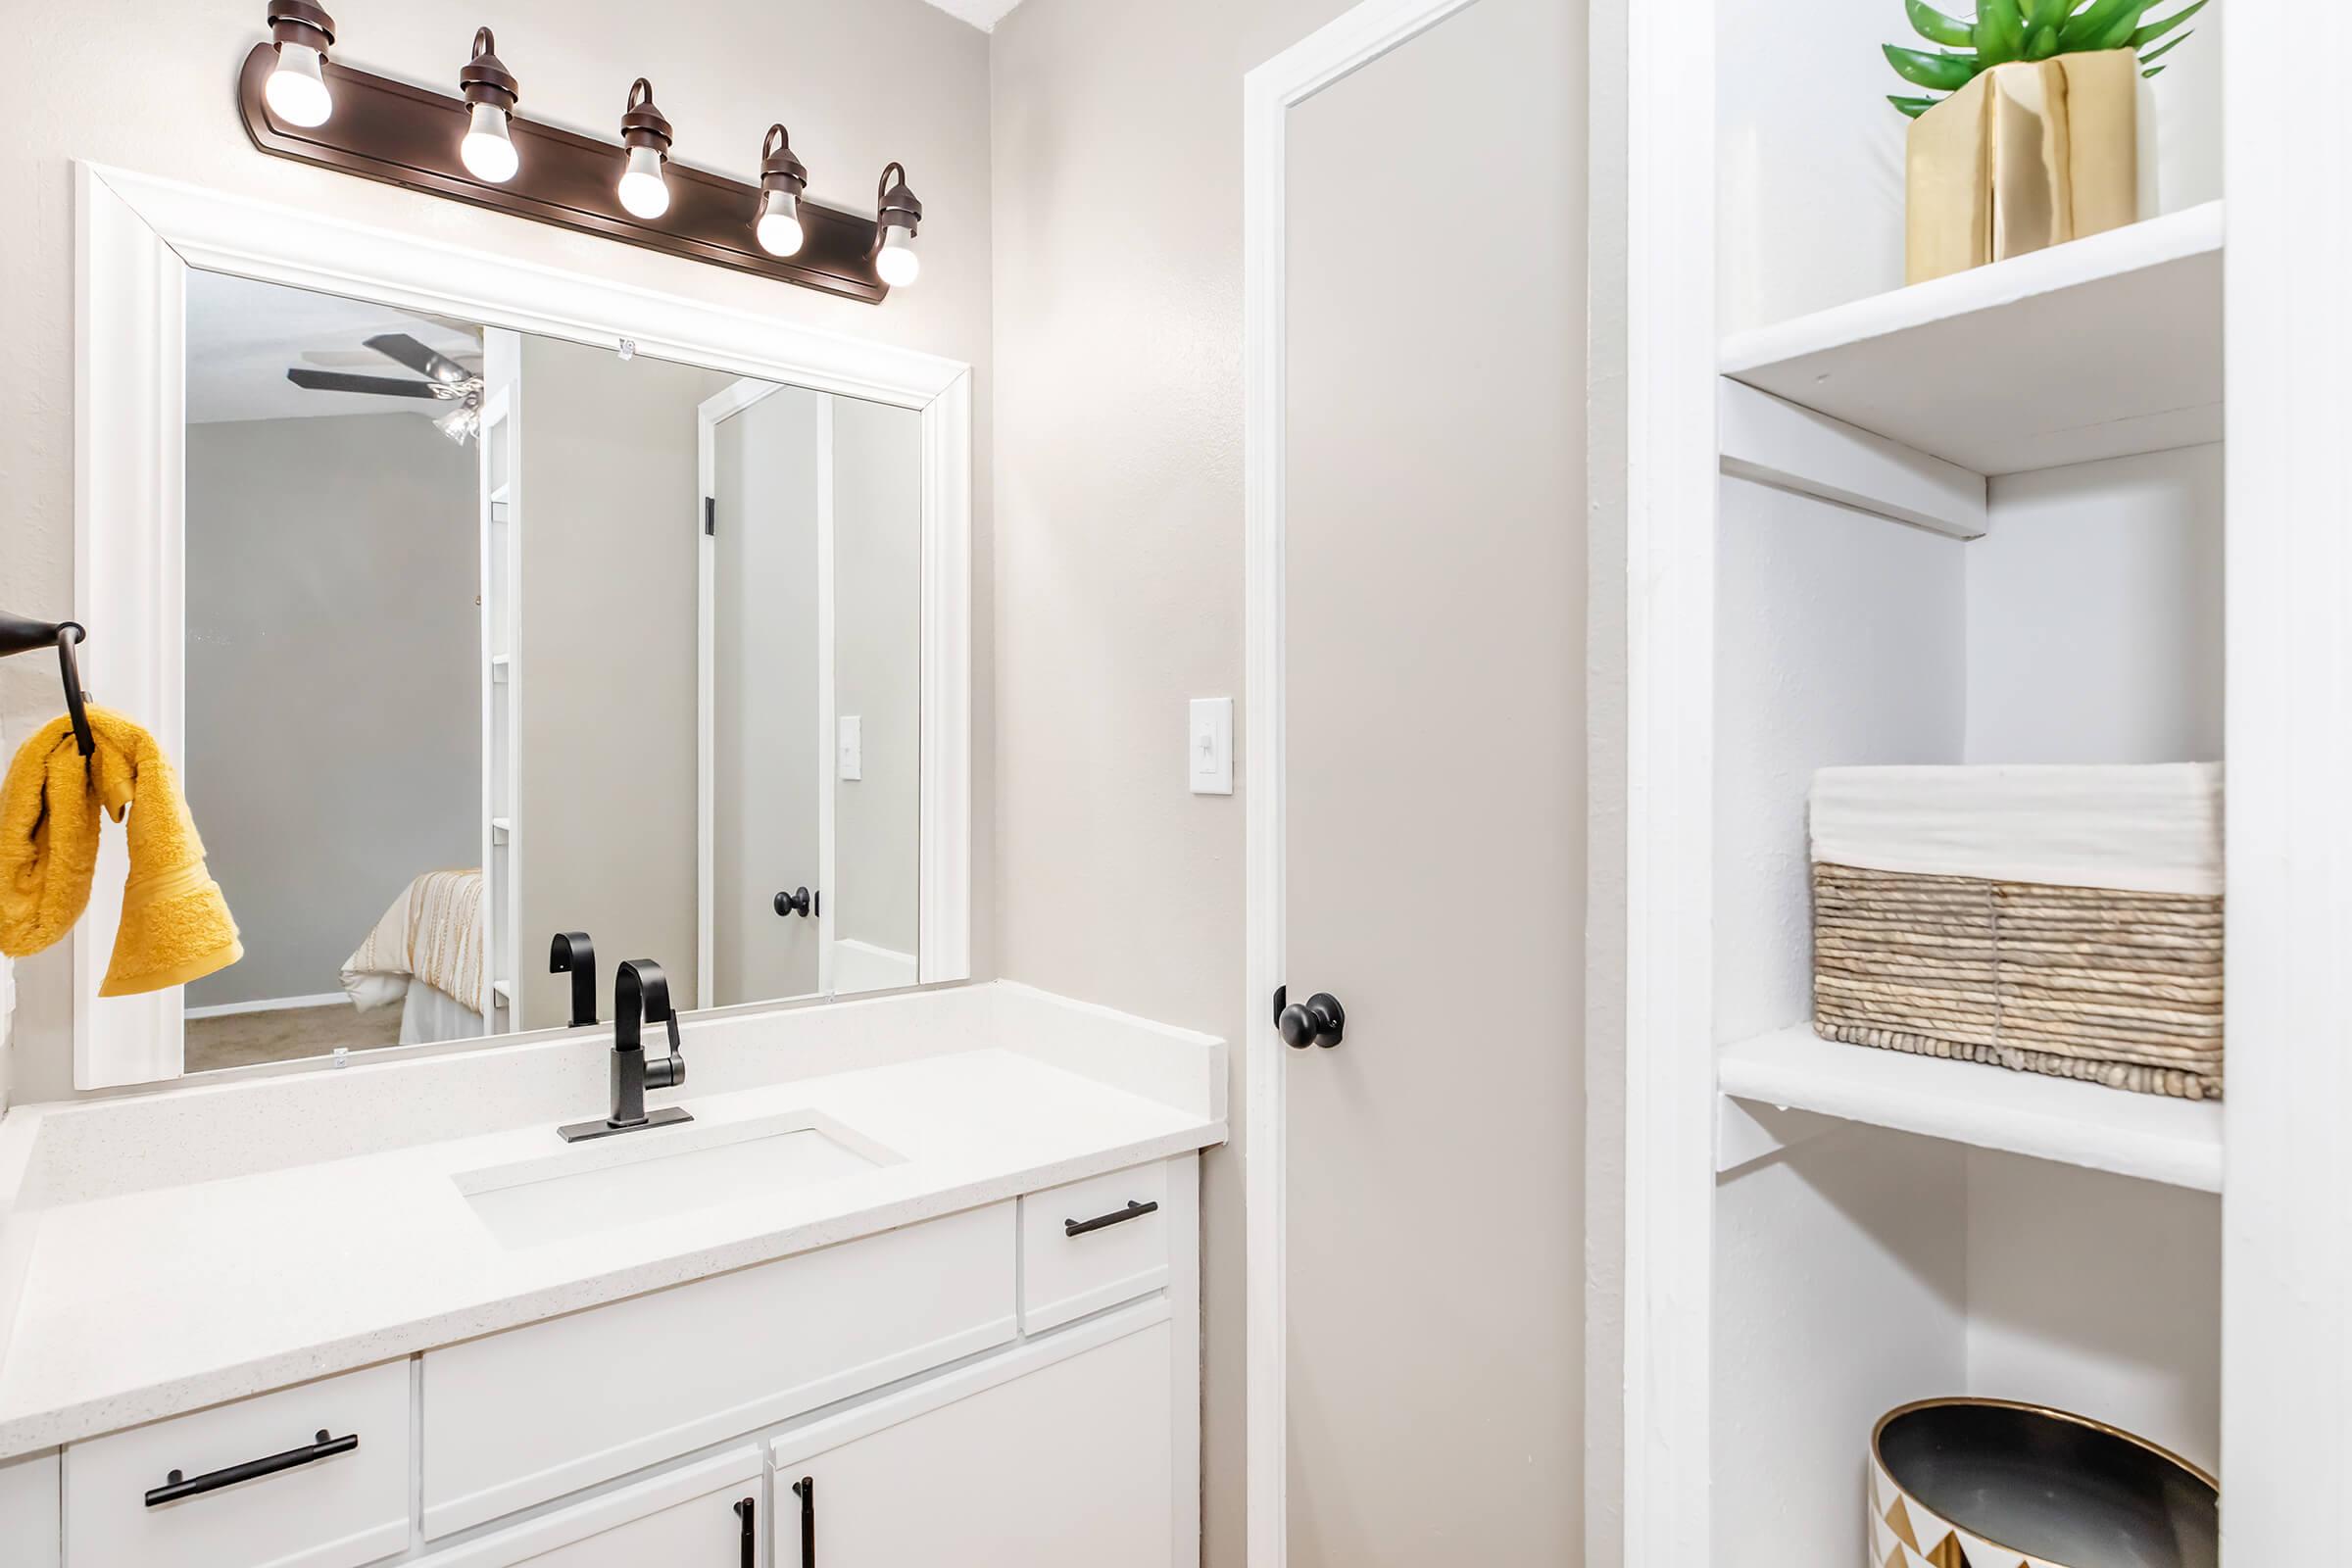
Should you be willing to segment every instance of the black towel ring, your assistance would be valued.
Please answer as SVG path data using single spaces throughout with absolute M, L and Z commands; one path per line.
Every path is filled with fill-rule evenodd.
M 45 622 L 0 611 L 0 658 L 52 645 L 57 649 L 67 707 L 79 755 L 86 759 L 96 751 L 86 711 L 87 695 L 80 680 L 75 648 L 86 636 L 85 629 L 75 621 Z
M 95 744 L 86 711 L 87 694 L 83 687 L 79 673 L 75 648 L 86 636 L 84 628 L 77 622 L 68 621 L 60 624 L 57 643 L 65 698 L 79 756 L 87 758 L 95 752 Z

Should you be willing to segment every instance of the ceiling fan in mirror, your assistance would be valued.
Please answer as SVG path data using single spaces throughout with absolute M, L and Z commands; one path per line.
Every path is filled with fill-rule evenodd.
M 432 421 L 447 437 L 462 444 L 477 437 L 484 385 L 482 376 L 407 333 L 386 333 L 365 339 L 366 347 L 425 378 L 421 380 L 290 367 L 286 373 L 288 381 L 307 390 L 440 400 L 455 406 Z

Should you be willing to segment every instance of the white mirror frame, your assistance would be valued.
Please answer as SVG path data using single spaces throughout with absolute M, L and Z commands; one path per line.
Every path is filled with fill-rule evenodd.
M 89 630 L 80 664 L 96 701 L 140 719 L 175 759 L 184 753 L 184 359 L 186 271 L 196 268 L 591 344 L 634 343 L 638 353 L 917 410 L 921 416 L 921 666 L 918 981 L 968 979 L 970 941 L 970 678 L 971 374 L 962 363 L 611 281 L 80 161 L 75 164 L 75 615 Z M 96 996 L 120 915 L 126 861 L 120 833 L 105 834 L 90 906 L 74 937 L 74 1084 L 82 1090 L 177 1078 L 183 1070 L 180 990 L 106 1000 Z

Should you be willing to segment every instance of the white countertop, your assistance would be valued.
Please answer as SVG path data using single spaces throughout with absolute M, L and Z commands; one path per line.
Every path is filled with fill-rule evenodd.
M 1072 1009 L 1041 1030 L 1068 1037 L 1033 1052 L 984 1040 L 947 1043 L 940 1054 L 696 1097 L 696 1032 L 688 1030 L 688 1091 L 649 1097 L 691 1109 L 695 1122 L 566 1147 L 553 1129 L 579 1107 L 554 1103 L 530 1125 L 243 1174 L 75 1199 L 71 1191 L 8 1218 L 22 1280 L 0 1365 L 0 1459 L 1222 1142 L 1222 1094 L 1153 1095 L 1170 1076 L 1171 1040 L 1199 1041 L 1200 1072 L 1223 1078 L 1222 1044 L 1161 1030 L 1143 1072 L 1084 1074 L 1064 1066 L 1098 1009 Z M 711 1141 L 729 1124 L 811 1112 L 899 1156 L 896 1161 L 805 1187 L 718 1202 L 572 1239 L 510 1250 L 485 1228 L 454 1178 L 488 1167 L 570 1151 L 580 1165 L 643 1158 L 660 1140 Z M 1030 1013 L 1065 1005 L 1029 992 L 1019 1004 Z

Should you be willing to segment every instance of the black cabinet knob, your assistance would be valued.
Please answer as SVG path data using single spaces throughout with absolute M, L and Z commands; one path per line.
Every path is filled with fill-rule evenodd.
M 1328 1049 L 1341 1043 L 1344 1037 L 1345 1011 L 1337 998 L 1328 993 L 1316 993 L 1304 1002 L 1281 1006 L 1277 1014 L 1277 1027 L 1286 1044 L 1295 1049 L 1304 1049 L 1311 1045 Z
M 812 913 L 813 900 L 809 890 L 804 886 L 790 892 L 780 892 L 775 895 L 774 906 L 776 913 L 780 916 L 800 915 L 806 917 Z

